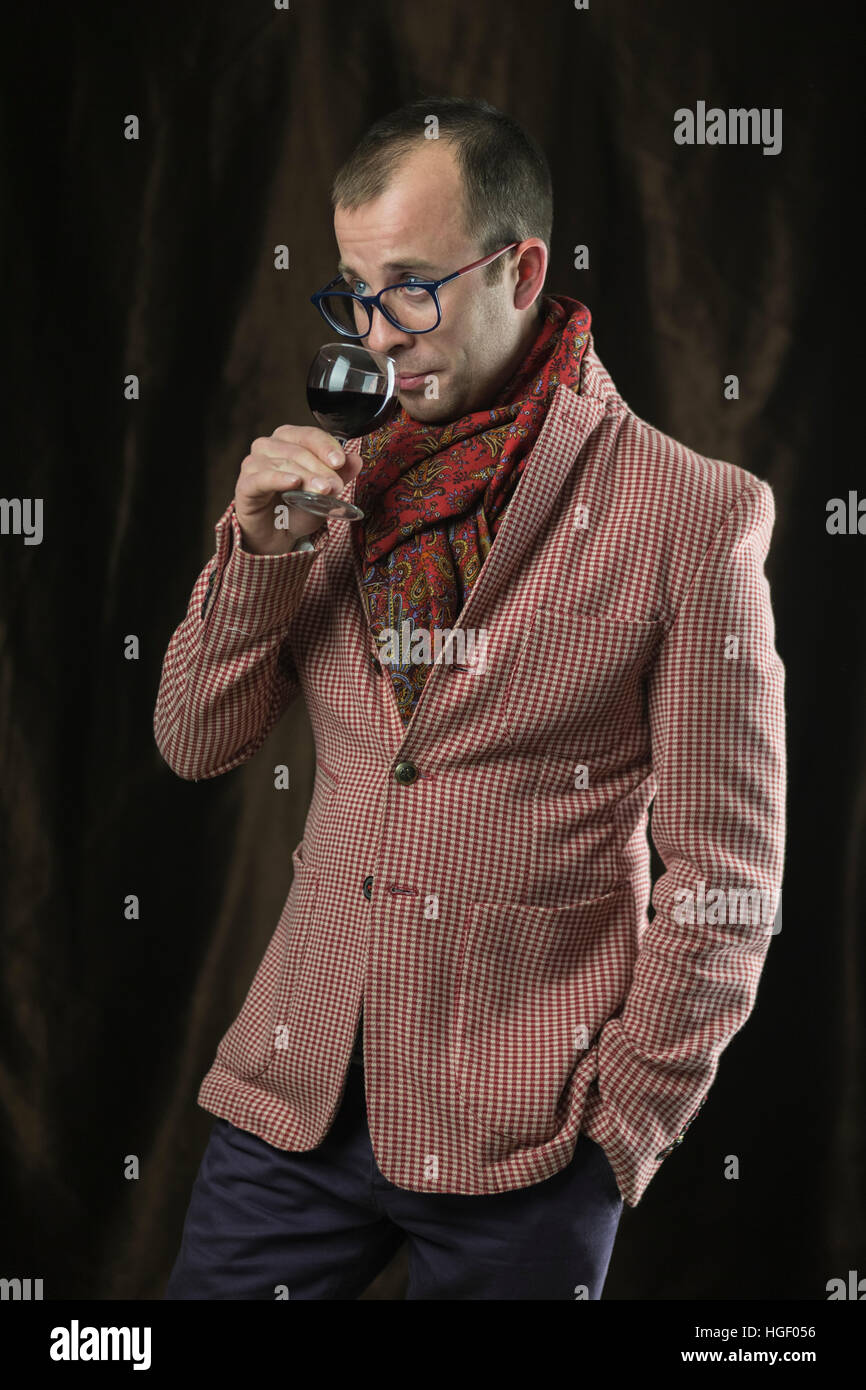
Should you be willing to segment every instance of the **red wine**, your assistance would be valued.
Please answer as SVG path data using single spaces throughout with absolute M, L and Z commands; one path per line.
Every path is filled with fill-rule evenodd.
M 381 427 L 393 417 L 400 404 L 397 394 L 389 398 L 383 393 L 331 390 L 316 387 L 307 387 L 307 397 L 310 410 L 321 426 L 330 432 L 349 438 L 359 437 Z

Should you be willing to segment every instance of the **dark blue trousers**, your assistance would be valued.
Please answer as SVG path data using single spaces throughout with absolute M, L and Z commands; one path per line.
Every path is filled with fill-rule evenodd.
M 604 1149 L 580 1132 L 572 1161 L 561 1172 L 538 1184 L 500 1194 L 474 1195 L 417 1193 L 396 1187 L 383 1176 L 374 1157 L 368 1128 L 362 1067 L 351 1063 L 343 1100 L 331 1129 L 316 1150 L 285 1152 L 219 1118 L 215 1122 L 193 1187 L 180 1249 L 163 1298 L 175 1300 L 275 1300 L 277 1286 L 286 1286 L 290 1299 L 357 1299 L 404 1242 L 408 1239 L 408 1299 L 600 1299 L 623 1204 Z

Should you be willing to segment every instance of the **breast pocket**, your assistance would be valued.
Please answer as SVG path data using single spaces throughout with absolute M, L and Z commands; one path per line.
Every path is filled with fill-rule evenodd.
M 519 649 L 506 696 L 505 720 L 509 738 L 517 747 L 569 749 L 575 753 L 638 752 L 649 749 L 645 679 L 665 632 L 660 622 L 585 615 L 544 606 L 535 609 Z

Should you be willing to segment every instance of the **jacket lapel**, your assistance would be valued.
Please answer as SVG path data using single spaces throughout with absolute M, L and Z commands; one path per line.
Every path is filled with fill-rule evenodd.
M 556 388 L 553 401 L 508 506 L 497 535 L 464 606 L 454 623 L 454 630 L 471 626 L 470 619 L 479 627 L 478 616 L 505 588 L 534 546 L 553 512 L 561 505 L 561 493 L 581 450 L 605 414 L 604 402 L 593 396 L 576 395 L 562 384 Z M 360 663 L 369 664 L 377 649 L 366 618 L 360 561 L 349 528 L 356 523 L 340 526 L 332 541 L 334 559 L 342 570 L 343 549 L 350 552 L 360 612 L 360 623 L 354 620 L 347 622 L 350 668 Z M 440 666 L 433 664 L 408 725 L 404 727 L 389 678 L 385 680 L 390 723 L 400 746 L 408 737 L 434 683 L 440 676 Z M 342 495 L 354 502 L 356 479 Z M 343 447 L 352 452 L 359 440 L 351 440 Z

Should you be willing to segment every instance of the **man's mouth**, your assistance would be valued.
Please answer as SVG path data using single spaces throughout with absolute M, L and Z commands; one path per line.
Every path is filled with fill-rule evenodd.
M 398 373 L 397 385 L 400 390 L 410 390 L 424 384 L 430 375 L 436 375 L 436 369 L 427 369 L 423 371 L 415 373 Z

